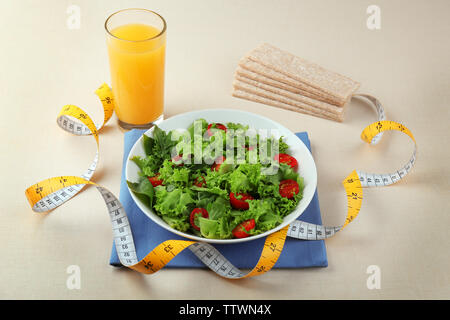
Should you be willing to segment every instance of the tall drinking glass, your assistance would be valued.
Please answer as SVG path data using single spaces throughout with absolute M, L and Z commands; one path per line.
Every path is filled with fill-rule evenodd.
M 107 45 L 109 58 L 112 88 L 116 104 L 116 114 L 119 120 L 119 125 L 125 129 L 140 128 L 148 128 L 163 119 L 164 99 L 164 79 L 166 36 L 166 22 L 160 15 L 152 11 L 144 9 L 125 9 L 114 13 L 108 17 L 105 23 L 105 27 L 107 34 Z

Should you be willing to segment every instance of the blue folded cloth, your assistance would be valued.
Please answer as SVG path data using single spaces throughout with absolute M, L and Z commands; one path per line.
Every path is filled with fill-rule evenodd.
M 124 154 L 119 198 L 127 214 L 133 234 L 138 259 L 142 259 L 161 242 L 171 239 L 185 239 L 162 228 L 155 223 L 142 212 L 134 202 L 127 187 L 125 176 L 125 165 L 132 147 L 145 130 L 138 130 L 134 129 L 124 134 Z M 287 237 L 284 248 L 274 268 L 326 267 L 328 265 L 324 240 L 308 241 L 295 239 Z M 214 245 L 227 259 L 237 267 L 245 269 L 253 268 L 259 259 L 265 238 L 261 238 L 243 243 L 224 245 Z M 184 250 L 169 262 L 165 267 L 192 267 L 196 268 L 207 267 L 189 250 Z M 301 216 L 300 220 L 316 224 L 322 224 L 318 199 L 317 190 L 311 203 Z M 114 266 L 121 266 L 114 244 L 113 243 L 110 263 Z M 301 132 L 296 134 L 310 150 L 310 142 L 306 132 Z

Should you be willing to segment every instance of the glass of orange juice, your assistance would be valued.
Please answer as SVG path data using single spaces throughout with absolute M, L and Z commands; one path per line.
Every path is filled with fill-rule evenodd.
M 105 27 L 107 34 L 107 46 L 109 58 L 112 88 L 116 106 L 115 110 L 119 124 L 123 129 L 148 128 L 163 120 L 164 100 L 164 79 L 166 36 L 166 22 L 160 15 L 152 11 L 144 9 L 125 9 L 114 13 L 108 17 L 105 23 Z

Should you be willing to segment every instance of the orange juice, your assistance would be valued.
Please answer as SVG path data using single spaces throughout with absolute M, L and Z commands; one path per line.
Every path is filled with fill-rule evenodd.
M 165 54 L 165 33 L 150 25 L 133 23 L 119 26 L 111 30 L 107 43 L 113 92 L 116 103 L 116 114 L 120 121 L 128 124 L 141 125 L 147 124 L 159 118 L 163 114 L 164 96 L 164 76 Z

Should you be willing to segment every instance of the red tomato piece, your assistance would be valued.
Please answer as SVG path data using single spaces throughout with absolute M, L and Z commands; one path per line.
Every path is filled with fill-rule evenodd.
M 215 161 L 211 168 L 212 171 L 217 171 L 219 170 L 222 163 L 226 160 L 225 156 L 220 156 L 222 157 L 218 157 Z
M 294 197 L 294 195 L 299 193 L 299 187 L 298 183 L 295 180 L 289 179 L 280 182 L 279 189 L 280 196 L 290 199 Z
M 154 188 L 155 187 L 163 184 L 163 180 L 159 179 L 160 174 L 158 172 L 156 175 L 152 177 L 148 177 L 148 179 Z
M 213 131 L 209 129 L 214 129 L 214 128 L 222 130 L 226 132 L 227 132 L 227 130 L 226 126 L 220 123 L 212 123 L 208 125 L 207 129 L 207 133 L 210 137 L 214 135 Z
M 254 199 L 251 195 L 243 193 L 238 193 L 234 194 L 233 192 L 230 192 L 230 202 L 233 208 L 240 210 L 248 210 L 249 208 L 249 203 L 245 200 L 252 200 Z M 239 199 L 235 196 L 240 196 L 240 199 Z
M 202 176 L 198 177 L 194 180 L 194 185 L 198 187 L 202 187 L 206 186 L 206 181 L 204 177 Z
M 248 234 L 247 232 L 255 228 L 255 221 L 254 219 L 251 219 L 244 221 L 232 230 L 232 234 L 233 234 L 235 238 L 244 238 L 250 236 L 249 232 Z
M 209 216 L 208 212 L 206 209 L 202 208 L 194 208 L 191 213 L 190 216 L 190 223 L 193 228 L 199 231 L 200 231 L 200 227 L 195 224 L 195 220 L 198 215 L 200 215 L 205 218 L 208 218 Z
M 280 163 L 284 163 L 288 165 L 294 170 L 296 171 L 298 167 L 298 163 L 296 159 L 288 154 L 280 153 L 273 158 Z

